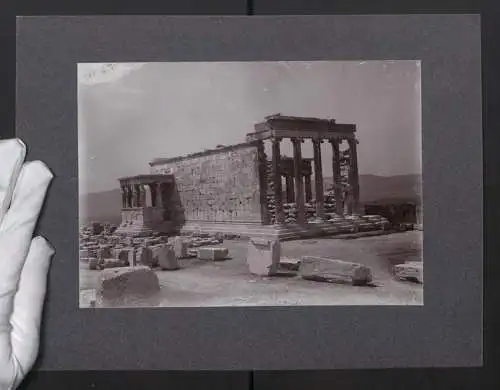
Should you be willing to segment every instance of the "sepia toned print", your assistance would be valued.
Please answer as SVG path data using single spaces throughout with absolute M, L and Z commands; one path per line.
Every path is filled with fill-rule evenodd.
M 309 62 L 79 64 L 79 75 L 80 307 L 186 307 L 314 305 L 423 305 L 423 286 L 421 170 L 420 65 L 418 61 L 367 61 L 359 62 L 319 61 Z

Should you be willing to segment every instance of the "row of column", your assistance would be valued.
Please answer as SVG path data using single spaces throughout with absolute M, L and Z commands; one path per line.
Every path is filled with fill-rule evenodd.
M 295 180 L 294 176 L 289 175 L 285 175 L 286 195 L 286 199 L 287 203 L 291 203 L 295 202 L 295 186 L 294 182 Z M 304 175 L 305 198 L 305 202 L 308 203 L 312 201 L 312 188 L 311 175 Z
M 302 150 L 301 146 L 303 139 L 295 138 L 291 138 L 293 149 L 294 167 L 295 199 L 297 210 L 297 223 L 305 223 L 305 211 L 304 184 L 301 171 L 302 157 Z M 272 166 L 274 186 L 274 197 L 276 212 L 276 223 L 283 224 L 285 219 L 282 196 L 282 185 L 280 167 L 281 152 L 280 147 L 281 138 L 277 137 L 272 139 Z M 322 167 L 321 144 L 324 140 L 320 139 L 312 139 L 314 155 L 314 169 L 316 201 L 316 216 L 320 219 L 324 219 L 325 215 L 324 206 L 324 188 Z M 339 215 L 343 214 L 341 177 L 340 168 L 340 153 L 339 146 L 341 139 L 329 139 L 332 149 L 333 184 L 336 202 L 336 211 Z M 350 151 L 349 184 L 352 200 L 351 212 L 357 211 L 359 199 L 359 180 L 357 160 L 357 142 L 354 138 L 348 140 Z M 309 189 L 310 187 L 310 176 L 309 178 Z M 287 183 L 287 187 L 291 184 Z
M 142 184 L 121 185 L 122 204 L 122 208 L 152 207 L 156 207 L 161 205 L 161 196 L 160 185 L 157 183 L 146 183 Z

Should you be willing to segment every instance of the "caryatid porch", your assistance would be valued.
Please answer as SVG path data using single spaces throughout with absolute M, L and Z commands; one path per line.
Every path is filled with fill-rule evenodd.
M 139 175 L 117 179 L 120 183 L 122 202 L 122 221 L 115 233 L 136 236 L 150 235 L 153 232 L 163 232 L 167 233 L 171 230 L 172 226 L 169 213 L 169 201 L 174 183 L 174 177 L 171 175 Z
M 272 143 L 272 165 L 271 174 L 273 175 L 274 189 L 275 223 L 279 225 L 285 224 L 285 217 L 283 207 L 283 192 L 281 178 L 283 171 L 284 162 L 282 157 L 280 144 L 283 139 L 290 139 L 293 145 L 293 172 L 295 185 L 294 192 L 294 199 L 297 209 L 297 224 L 306 224 L 305 209 L 305 204 L 310 199 L 305 199 L 304 186 L 308 186 L 304 182 L 302 143 L 309 138 L 313 144 L 314 158 L 314 175 L 316 218 L 320 221 L 326 220 L 324 205 L 324 183 L 321 150 L 321 142 L 328 141 L 332 146 L 332 162 L 333 182 L 336 204 L 336 213 L 340 215 L 344 214 L 344 199 L 348 202 L 346 211 L 350 214 L 359 212 L 359 179 L 357 157 L 357 146 L 358 142 L 355 136 L 356 126 L 352 124 L 340 124 L 332 119 L 325 119 L 285 116 L 277 115 L 266 117 L 264 122 L 256 124 L 254 133 L 247 134 L 246 141 L 260 143 L 260 149 L 264 150 L 263 142 L 270 139 Z M 340 145 L 345 141 L 349 144 L 348 185 L 343 184 L 341 178 L 341 157 Z M 290 199 L 290 192 L 289 185 L 287 185 L 287 203 Z

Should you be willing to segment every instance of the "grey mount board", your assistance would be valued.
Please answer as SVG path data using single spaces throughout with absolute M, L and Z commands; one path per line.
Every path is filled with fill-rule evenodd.
M 51 242 L 57 251 L 50 274 L 40 365 L 41 370 L 239 370 L 346 369 L 361 368 L 478 366 L 482 364 L 482 298 L 483 268 L 480 19 L 477 15 L 379 15 L 375 16 L 319 16 L 187 17 L 148 16 L 20 17 L 18 21 L 17 50 L 17 133 L 29 146 L 28 159 L 43 159 L 56 175 L 38 228 Z M 76 63 L 84 62 L 338 60 L 379 60 L 418 59 L 422 61 L 423 197 L 425 211 L 424 254 L 426 261 L 425 303 L 423 307 L 354 307 L 137 309 L 92 311 L 78 309 L 78 171 Z

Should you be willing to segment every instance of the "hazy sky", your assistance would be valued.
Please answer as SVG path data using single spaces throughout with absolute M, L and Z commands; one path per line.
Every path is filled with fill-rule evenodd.
M 117 178 L 148 172 L 148 162 L 157 157 L 172 157 L 215 147 L 219 144 L 243 143 L 246 134 L 254 131 L 253 126 L 267 115 L 278 113 L 295 116 L 331 117 L 342 123 L 353 123 L 357 125 L 359 170 L 361 174 L 373 174 L 386 176 L 421 172 L 421 112 L 420 63 L 416 61 L 368 61 L 362 62 L 317 61 L 313 62 L 271 62 L 104 64 L 78 64 L 79 144 L 79 170 L 80 189 L 82 193 L 103 191 L 118 188 Z M 325 142 L 322 147 L 324 176 L 331 176 L 331 146 Z M 312 157 L 312 146 L 306 141 L 303 145 L 303 157 Z M 292 155 L 290 143 L 285 141 L 282 147 L 284 154 Z

